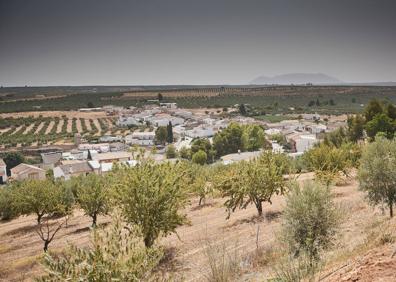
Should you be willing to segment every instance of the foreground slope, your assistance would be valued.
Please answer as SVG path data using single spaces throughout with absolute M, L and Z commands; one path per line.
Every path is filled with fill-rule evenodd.
M 281 217 L 284 204 L 284 196 L 275 196 L 272 205 L 264 205 L 265 216 L 263 220 L 257 220 L 255 207 L 250 206 L 245 210 L 238 210 L 226 221 L 227 214 L 222 204 L 224 199 L 208 200 L 207 206 L 197 207 L 197 199 L 193 199 L 186 209 L 191 224 L 178 228 L 178 236 L 173 235 L 161 240 L 161 244 L 166 248 L 167 257 L 159 270 L 165 275 L 172 275 L 172 280 L 191 281 L 203 281 L 209 273 L 206 247 L 210 244 L 224 244 L 231 253 L 238 255 L 241 267 L 240 281 L 262 281 L 273 277 L 272 267 L 277 259 L 261 258 L 261 263 L 256 263 L 252 256 L 258 250 L 271 250 L 276 253 L 276 237 L 281 224 Z M 391 220 L 379 210 L 370 208 L 364 200 L 364 195 L 359 191 L 357 181 L 352 179 L 345 184 L 333 188 L 337 202 L 345 214 L 339 237 L 333 250 L 325 254 L 326 264 L 321 274 L 323 281 L 396 281 L 396 271 L 392 271 L 396 264 L 396 258 L 389 258 L 394 247 L 390 243 L 395 236 L 396 226 L 395 220 Z M 0 281 L 30 281 L 42 272 L 42 268 L 37 262 L 42 253 L 42 244 L 34 230 L 36 221 L 33 216 L 17 218 L 9 222 L 0 222 Z M 70 243 L 85 247 L 89 242 L 89 233 L 90 219 L 80 211 L 76 211 L 67 228 L 62 229 L 50 246 L 50 250 L 60 252 Z M 312 174 L 301 175 L 303 179 L 312 178 Z M 108 222 L 111 218 L 101 218 L 100 223 Z M 264 257 L 269 252 L 261 252 Z

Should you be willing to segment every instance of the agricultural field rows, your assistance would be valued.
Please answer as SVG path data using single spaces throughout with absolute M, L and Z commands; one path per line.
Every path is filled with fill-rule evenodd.
M 65 116 L 59 117 L 25 117 L 11 118 L 13 117 L 0 118 L 0 145 L 6 148 L 10 147 L 38 145 L 51 144 L 58 141 L 68 142 L 72 141 L 74 134 L 78 133 L 90 140 L 105 134 L 121 134 L 129 132 L 125 129 L 117 128 L 115 124 L 115 118 L 95 118 L 91 119 L 83 118 L 69 118 Z

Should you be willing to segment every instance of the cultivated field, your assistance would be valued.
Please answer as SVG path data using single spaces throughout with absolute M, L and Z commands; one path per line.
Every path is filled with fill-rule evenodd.
M 78 112 L 48 111 L 50 112 L 27 112 L 8 114 L 2 114 L 0 120 L 0 143 L 3 148 L 10 147 L 53 144 L 59 142 L 71 142 L 75 134 L 78 133 L 89 140 L 104 134 L 125 134 L 129 131 L 125 128 L 118 128 L 116 125 L 116 117 L 109 117 L 103 112 L 84 113 Z
M 277 258 L 276 236 L 281 224 L 281 217 L 284 204 L 284 196 L 275 196 L 272 205 L 264 204 L 265 217 L 262 221 L 257 220 L 255 207 L 250 206 L 245 210 L 237 210 L 229 220 L 225 219 L 227 215 L 220 199 L 208 200 L 207 205 L 199 208 L 195 198 L 185 210 L 192 225 L 177 228 L 178 236 L 174 235 L 162 239 L 161 244 L 167 249 L 168 259 L 161 265 L 160 270 L 173 275 L 173 280 L 200 281 L 204 280 L 209 268 L 206 253 L 206 247 L 209 242 L 212 246 L 225 244 L 231 254 L 235 254 L 240 259 L 242 267 L 241 281 L 263 281 L 272 277 L 271 258 Z M 336 200 L 344 214 L 344 222 L 339 233 L 341 234 L 333 250 L 325 255 L 327 262 L 321 274 L 323 281 L 356 281 L 356 276 L 362 281 L 396 281 L 396 257 L 391 258 L 392 246 L 382 241 L 382 236 L 389 232 L 394 236 L 396 232 L 396 220 L 390 220 L 377 209 L 371 209 L 364 200 L 364 195 L 357 189 L 358 185 L 355 179 L 351 179 L 345 184 L 333 188 Z M 36 221 L 32 215 L 0 223 L 0 281 L 30 281 L 42 271 L 37 262 L 42 253 L 42 243 L 35 232 Z M 62 229 L 50 246 L 50 250 L 60 252 L 70 243 L 82 246 L 88 244 L 90 219 L 83 215 L 81 211 L 76 211 L 67 228 Z M 255 254 L 257 246 L 263 255 L 260 261 Z M 313 174 L 304 174 L 301 179 L 311 179 Z M 102 217 L 99 222 L 103 223 L 112 219 Z
M 98 107 L 106 105 L 131 106 L 141 106 L 148 103 L 153 103 L 147 100 L 157 99 L 160 92 L 164 102 L 177 102 L 179 107 L 190 108 L 213 107 L 217 108 L 228 107 L 238 104 L 249 104 L 267 113 L 291 113 L 314 112 L 339 114 L 361 111 L 363 105 L 374 98 L 396 102 L 396 87 L 390 86 L 263 86 L 244 85 L 246 86 L 176 86 L 140 87 L 51 87 L 41 88 L 37 87 L 9 88 L 0 88 L 0 113 L 34 111 L 74 110 L 92 105 Z

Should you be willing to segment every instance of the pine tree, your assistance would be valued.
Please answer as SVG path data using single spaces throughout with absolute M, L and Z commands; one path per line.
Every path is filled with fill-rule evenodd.
M 171 121 L 169 121 L 169 124 L 167 126 L 167 142 L 169 143 L 173 143 L 173 127 Z

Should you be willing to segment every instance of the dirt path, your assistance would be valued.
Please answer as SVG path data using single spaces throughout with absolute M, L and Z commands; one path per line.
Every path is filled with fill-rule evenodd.
M 45 134 L 49 134 L 54 126 L 55 126 L 55 121 L 53 120 L 51 120 L 50 123 L 49 123 L 47 128 L 46 129 Z
M 72 131 L 72 124 L 73 120 L 72 119 L 68 119 L 67 122 L 67 133 L 71 133 Z
M 94 123 L 98 130 L 98 132 L 94 135 L 96 136 L 100 136 L 102 131 L 102 129 L 98 120 L 99 119 L 93 119 L 93 123 Z
M 60 119 L 57 125 L 57 128 L 56 133 L 61 133 L 62 131 L 63 123 L 64 125 L 64 120 L 62 119 Z
M 38 134 L 39 131 L 40 133 L 40 131 L 43 127 L 45 123 L 46 122 L 41 122 L 36 129 L 34 133 L 34 134 Z
M 35 123 L 31 123 L 28 127 L 26 127 L 25 131 L 22 133 L 25 135 L 29 133 L 32 129 L 34 127 Z
M 89 119 L 84 119 L 84 121 L 88 131 L 91 131 L 92 129 Z
M 21 130 L 23 126 L 19 126 L 15 128 L 15 130 L 9 135 L 13 135 L 17 133 Z
M 114 126 L 111 120 L 109 119 L 104 119 L 105 122 L 107 122 L 109 130 L 110 129 L 113 127 L 114 127 Z
M 77 119 L 76 121 L 76 125 L 78 133 L 83 133 L 83 131 L 80 119 Z
M 7 132 L 12 129 L 11 128 L 11 127 L 3 129 L 0 130 L 0 134 L 2 134 Z

